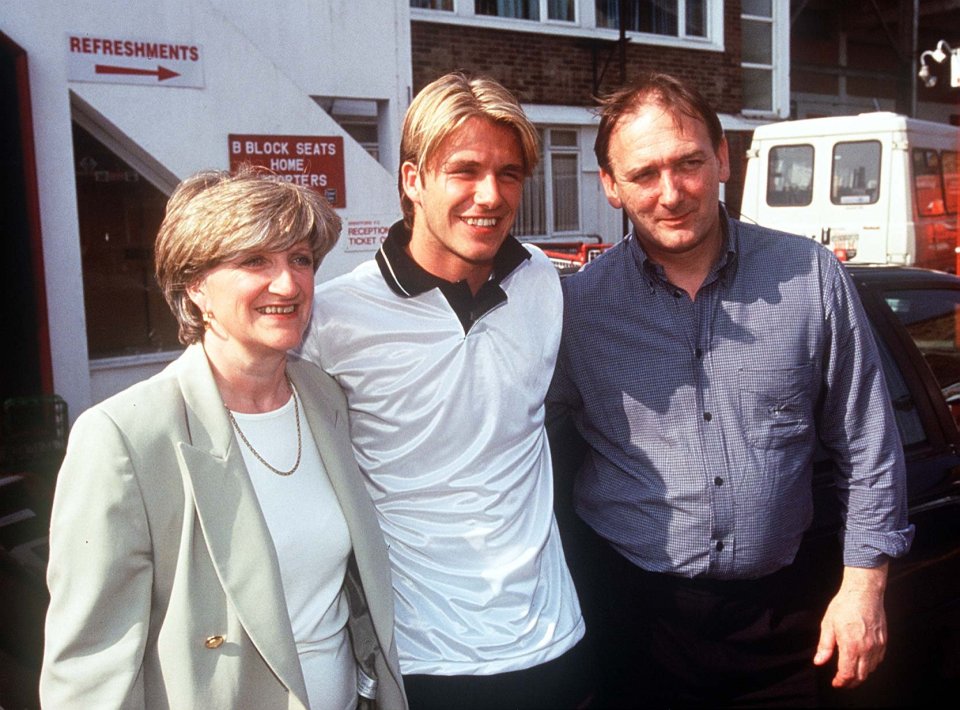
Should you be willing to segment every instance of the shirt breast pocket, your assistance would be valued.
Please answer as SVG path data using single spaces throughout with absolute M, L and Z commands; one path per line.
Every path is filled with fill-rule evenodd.
M 739 388 L 741 413 L 747 439 L 753 447 L 763 449 L 779 449 L 810 436 L 813 427 L 812 386 L 813 368 L 812 363 L 792 368 L 768 370 L 754 370 L 744 369 L 739 372 Z

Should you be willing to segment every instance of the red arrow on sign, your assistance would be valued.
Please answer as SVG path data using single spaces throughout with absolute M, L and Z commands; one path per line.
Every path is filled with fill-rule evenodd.
M 180 74 L 159 65 L 156 70 L 143 69 L 128 67 L 105 65 L 96 64 L 95 67 L 95 73 L 100 74 L 135 75 L 156 75 L 159 82 L 175 77 L 180 76 Z

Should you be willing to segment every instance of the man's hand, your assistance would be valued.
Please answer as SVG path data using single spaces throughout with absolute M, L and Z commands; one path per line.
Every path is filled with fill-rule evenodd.
M 839 649 L 837 671 L 832 681 L 832 686 L 852 688 L 861 684 L 883 659 L 886 650 L 887 636 L 886 620 L 883 603 L 888 567 L 886 563 L 879 568 L 867 568 L 845 567 L 840 589 L 828 606 L 821 624 L 821 633 L 813 663 L 819 666 L 826 664 L 833 656 L 835 647 Z

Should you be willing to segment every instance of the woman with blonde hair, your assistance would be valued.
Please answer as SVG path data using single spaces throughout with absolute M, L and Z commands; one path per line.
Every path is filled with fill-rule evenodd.
M 59 476 L 52 517 L 48 581 L 51 593 L 41 685 L 41 701 L 48 708 L 352 708 L 375 697 L 379 708 L 406 708 L 393 639 L 392 593 L 385 545 L 351 450 L 344 396 L 334 381 L 317 368 L 288 354 L 299 342 L 310 318 L 315 271 L 340 234 L 340 219 L 317 193 L 246 170 L 237 175 L 206 171 L 183 181 L 171 197 L 156 244 L 156 276 L 178 323 L 186 351 L 165 370 L 84 412 L 74 426 Z

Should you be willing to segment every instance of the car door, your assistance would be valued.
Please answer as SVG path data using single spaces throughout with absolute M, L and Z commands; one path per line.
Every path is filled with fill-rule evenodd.
M 957 419 L 960 402 L 960 279 L 912 269 L 908 278 L 884 278 L 882 269 L 861 277 L 853 274 L 877 338 L 896 419 L 903 443 L 907 468 L 910 522 L 915 526 L 915 538 L 909 555 L 891 562 L 886 597 L 889 638 L 886 660 L 864 686 L 834 694 L 833 701 L 848 707 L 888 707 L 942 703 L 945 692 L 953 692 L 960 678 L 960 464 Z
M 921 270 L 907 270 L 908 278 L 860 280 L 858 286 L 881 350 L 885 374 L 904 448 L 908 467 L 908 485 L 911 508 L 925 508 L 960 505 L 960 482 L 958 478 L 960 439 L 958 428 L 960 421 L 960 279 Z

